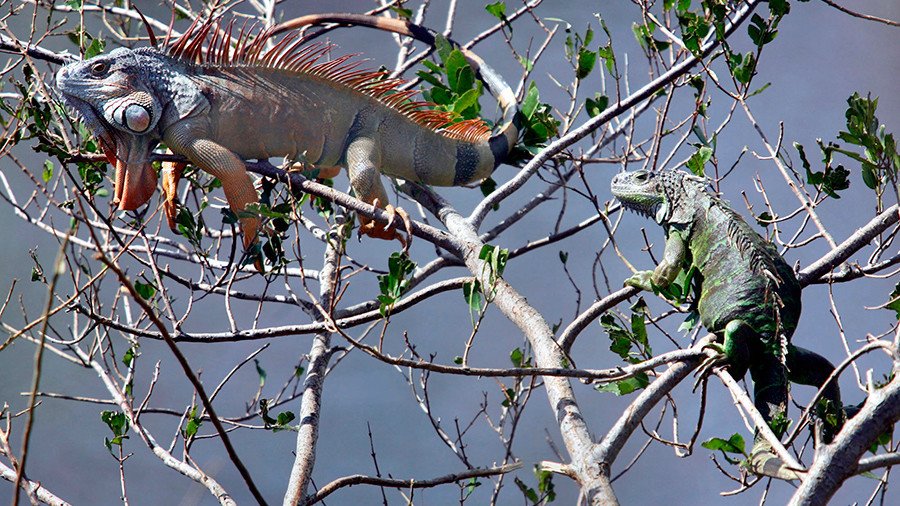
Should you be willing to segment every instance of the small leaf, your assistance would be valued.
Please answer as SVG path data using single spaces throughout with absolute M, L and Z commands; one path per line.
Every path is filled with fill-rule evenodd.
M 42 179 L 44 183 L 48 183 L 51 179 L 53 175 L 54 171 L 54 167 L 53 162 L 49 160 L 44 160 L 44 168 L 42 172 Z
M 266 371 L 262 368 L 257 359 L 254 360 L 255 367 L 258 375 L 260 388 L 264 386 L 266 381 L 267 375 Z
M 590 118 L 598 116 L 607 108 L 609 101 L 609 97 L 596 92 L 594 98 L 587 98 L 585 104 L 586 110 Z
M 122 358 L 123 363 L 126 367 L 130 367 L 132 363 L 135 356 L 135 351 L 133 347 L 130 347 L 125 353 Z
M 745 454 L 745 443 L 743 437 L 739 434 L 735 433 L 727 440 L 715 437 L 706 441 L 701 444 L 703 447 L 713 451 L 718 450 L 722 451 L 724 453 Z
M 889 301 L 884 308 L 895 311 L 896 316 L 899 321 L 900 319 L 900 282 L 898 282 L 889 297 Z
M 613 393 L 617 396 L 627 395 L 634 392 L 634 391 L 642 389 L 649 385 L 649 378 L 646 373 L 641 372 L 630 378 L 623 380 L 613 382 L 603 385 L 596 386 L 596 391 Z
M 494 3 L 486 5 L 485 10 L 489 13 L 501 20 L 506 19 L 506 7 L 505 2 L 499 1 Z
M 712 155 L 712 149 L 706 146 L 701 146 L 690 158 L 687 163 L 687 165 L 694 174 L 698 176 L 704 176 L 704 169 L 705 165 L 710 159 Z
M 91 41 L 91 43 L 85 50 L 85 59 L 89 59 L 102 53 L 105 47 L 105 43 L 102 39 L 96 38 Z
M 583 79 L 587 77 L 593 69 L 596 63 L 597 53 L 583 48 L 579 52 L 576 73 L 576 79 Z
M 152 283 L 144 283 L 138 279 L 134 284 L 135 290 L 142 299 L 147 300 L 151 300 L 156 293 L 157 289 Z

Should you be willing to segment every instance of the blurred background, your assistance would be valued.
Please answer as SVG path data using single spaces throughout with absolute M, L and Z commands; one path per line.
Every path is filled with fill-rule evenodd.
M 783 125 L 783 143 L 798 163 L 791 142 L 803 143 L 813 164 L 820 163 L 815 140 L 834 140 L 845 125 L 846 99 L 855 92 L 879 97 L 878 116 L 889 131 L 900 132 L 900 29 L 847 16 L 820 1 L 795 2 L 761 61 L 755 84 L 772 84 L 749 101 L 757 120 L 773 143 Z M 442 443 L 411 392 L 408 371 L 387 366 L 357 351 L 334 365 L 326 380 L 314 480 L 318 487 L 344 474 L 375 474 L 368 430 L 381 473 L 391 477 L 425 479 L 463 470 L 459 460 Z M 110 434 L 98 414 L 111 406 L 44 398 L 38 408 L 27 469 L 29 475 L 72 504 L 114 504 L 121 500 L 118 465 L 103 446 Z M 599 222 L 574 236 L 511 261 L 503 275 L 550 323 L 565 326 L 598 297 L 618 288 L 631 271 L 609 251 L 602 259 L 602 273 L 595 265 L 595 252 L 609 236 Z M 738 487 L 718 470 L 703 447 L 683 459 L 661 444 L 651 444 L 638 462 L 613 485 L 622 504 L 759 504 L 766 482 L 736 496 L 719 495 Z M 846 356 L 838 325 L 854 348 L 868 335 L 887 332 L 897 323 L 893 311 L 866 309 L 884 304 L 898 279 L 865 279 L 834 286 L 833 305 L 840 309 L 840 323 L 834 318 L 827 285 L 813 285 L 803 291 L 804 312 L 792 342 L 823 354 L 837 364 Z M 0 293 L 18 279 L 12 303 L 1 320 L 15 328 L 39 316 L 48 294 L 45 285 L 29 281 L 36 261 L 47 271 L 59 249 L 57 240 L 15 215 L 10 204 L 0 202 Z M 391 353 L 402 352 L 405 333 L 421 355 L 446 363 L 461 354 L 472 327 L 467 306 L 459 291 L 450 291 L 392 317 L 384 338 Z M 776 208 L 785 214 L 798 205 L 774 165 L 753 155 L 766 152 L 745 116 L 739 110 L 718 139 L 716 153 L 721 167 L 729 167 L 748 149 L 735 170 L 722 184 L 723 196 L 747 217 L 744 194 L 760 213 L 764 202 L 752 183 L 759 176 Z M 311 335 L 298 335 L 262 341 L 179 345 L 209 388 L 249 354 L 267 344 L 256 360 L 267 376 L 262 396 L 272 398 L 310 348 Z M 633 91 L 647 83 L 647 67 L 631 30 L 640 10 L 631 2 L 545 1 L 534 10 L 549 25 L 567 23 L 581 34 L 589 23 L 598 32 L 597 12 L 609 28 L 619 62 Z M 215 504 L 208 491 L 161 464 L 134 435 L 125 443 L 128 498 L 132 504 Z M 239 430 L 231 434 L 240 454 L 269 502 L 280 502 L 293 458 L 295 434 L 289 431 Z M 470 422 L 486 399 L 489 414 L 497 415 L 505 386 L 493 379 L 432 375 L 427 383 L 431 407 L 445 429 Z M 519 423 L 512 453 L 526 465 L 514 475 L 536 488 L 532 467 L 541 460 L 558 461 L 554 448 L 564 451 L 556 422 L 542 390 L 536 390 Z M 192 390 L 163 342 L 144 340 L 140 344 L 141 361 L 134 388 L 137 399 L 146 395 L 154 363 L 160 360 L 161 374 L 150 404 L 180 411 L 192 401 Z M 587 200 L 572 195 L 528 216 L 492 243 L 512 249 L 552 233 L 558 219 L 568 228 L 597 212 Z M 851 185 L 840 200 L 829 199 L 816 210 L 838 243 L 874 216 L 873 198 L 855 165 L 848 163 Z M 522 333 L 494 308 L 489 308 L 470 356 L 470 366 L 508 367 L 510 351 L 523 345 Z M 34 345 L 22 339 L 0 354 L 0 399 L 14 414 L 26 407 L 32 374 Z M 109 399 L 109 395 L 91 370 L 46 354 L 40 391 Z M 393 67 L 397 51 L 391 35 L 359 28 L 334 30 L 327 36 L 345 52 L 361 52 L 376 66 Z M 583 414 L 599 440 L 636 395 L 619 397 L 573 381 Z M 545 102 L 564 110 L 569 100 L 553 82 L 571 82 L 561 34 L 555 38 L 532 75 Z M 752 440 L 725 389 L 712 380 L 700 441 L 739 433 Z M 191 453 L 195 461 L 229 490 L 240 504 L 253 502 L 217 439 L 198 440 Z M 625 216 L 616 237 L 619 248 L 642 268 L 652 268 L 640 230 L 645 227 L 658 259 L 662 249 L 662 231 L 650 221 L 632 214 Z M 581 368 L 603 368 L 621 365 L 601 327 L 596 322 L 582 333 L 571 354 Z M 219 415 L 240 414 L 259 388 L 260 374 L 251 364 L 240 369 L 216 400 Z M 501 460 L 503 447 L 495 432 L 480 418 L 466 436 L 467 453 L 473 465 L 488 466 Z M 452 37 L 465 42 L 495 23 L 481 1 L 460 0 Z M 277 6 L 285 18 L 319 12 L 361 12 L 374 6 L 366 1 L 286 1 Z M 513 84 L 523 72 L 501 37 L 492 37 L 474 50 Z M 200 301 L 185 326 L 185 331 L 227 332 L 221 297 Z M 356 260 L 383 270 L 396 245 L 364 238 L 349 241 L 348 253 Z M 699 397 L 686 382 L 677 389 L 680 438 L 688 438 L 697 416 Z M 547 186 L 537 176 L 490 215 L 481 230 L 487 230 Z M 309 317 L 288 305 L 268 304 L 259 320 L 262 327 L 307 323 Z M 607 183 L 622 164 L 587 165 L 583 176 L 602 202 L 611 199 Z M 325 501 L 332 504 L 374 504 L 383 501 L 378 487 L 359 486 L 341 490 Z M 857 476 L 838 492 L 833 504 L 866 503 L 877 481 Z M 166 447 L 180 427 L 177 416 L 147 413 L 141 420 Z M 900 19 L 900 3 L 893 0 L 842 1 L 857 11 L 894 20 Z M 414 492 L 415 504 L 459 503 L 460 488 L 447 485 Z M 342 305 L 366 301 L 378 293 L 374 276 L 353 278 Z M 0 167 L 18 198 L 27 199 L 35 185 L 5 157 Z M 437 189 L 465 215 L 483 198 L 478 189 Z M 520 52 L 544 40 L 531 21 L 514 24 L 511 42 Z M 784 254 L 789 263 L 803 268 L 829 250 L 822 240 Z M 564 477 L 555 476 L 557 504 L 573 504 L 579 489 Z M 727 96 L 713 89 L 710 125 L 718 125 L 732 104 Z M 612 474 L 622 471 L 647 440 L 638 431 L 616 463 Z M 434 1 L 423 23 L 438 30 L 445 26 L 447 1 Z M 21 145 L 13 154 L 37 175 L 46 157 Z M 257 307 L 253 303 L 233 301 L 239 328 L 251 326 Z M 847 371 L 841 381 L 846 403 L 864 400 L 853 373 Z M 861 373 L 873 367 L 875 380 L 889 370 L 889 362 L 876 354 L 858 362 Z M 15 35 L 27 38 L 32 6 L 26 6 L 23 13 L 7 21 Z M 778 482 L 766 490 L 769 504 L 786 503 L 794 487 Z M 433 247 L 416 240 L 410 254 L 421 266 L 433 257 Z M 681 118 L 694 108 L 687 91 L 673 103 L 672 118 Z M 528 503 L 507 478 L 501 504 Z M 649 338 L 657 354 L 674 346 L 652 325 Z M 302 251 L 308 269 L 321 266 L 321 244 Z M 602 89 L 599 70 L 581 84 L 584 98 Z M 490 498 L 491 481 L 484 478 L 469 503 L 482 504 Z M 650 135 L 655 125 L 653 111 L 637 122 L 637 137 Z M 167 10 L 150 1 L 137 3 L 150 15 L 168 21 Z M 58 333 L 70 334 L 71 316 L 62 314 L 50 321 Z M 68 41 L 58 36 L 40 44 L 49 49 L 75 51 Z M 678 316 L 664 322 L 664 327 L 683 346 L 689 339 L 677 332 Z M 745 27 L 731 41 L 738 51 L 751 48 Z M 501 184 L 515 174 L 515 168 L 503 165 L 493 176 Z M 900 504 L 897 487 L 889 487 L 882 504 Z M 797 386 L 792 391 L 803 406 L 813 389 Z M 439 279 L 469 275 L 463 267 L 446 269 Z M 12 484 L 0 480 L 0 504 L 11 496 Z M 651 295 L 644 295 L 655 315 L 667 308 Z M 559 252 L 569 253 L 566 266 L 580 292 L 567 280 Z M 484 102 L 484 116 L 497 118 L 489 96 Z M 389 503 L 405 502 L 399 492 L 387 490 Z M 671 420 L 667 417 L 660 433 L 671 438 Z M 93 31 L 101 26 L 95 15 L 85 15 Z M 336 188 L 347 190 L 346 174 L 335 179 Z M 115 290 L 110 279 L 101 293 L 111 298 Z M 14 431 L 14 449 L 19 450 L 21 429 Z M 692 152 L 683 149 L 673 160 L 685 160 Z M 71 286 L 63 281 L 58 293 L 71 293 Z M 284 408 L 299 412 L 299 399 Z M 56 67 L 45 65 L 48 83 Z M 400 200 L 401 205 L 414 212 L 416 205 Z M 865 262 L 865 250 L 852 258 Z M 507 1 L 509 12 L 520 5 Z

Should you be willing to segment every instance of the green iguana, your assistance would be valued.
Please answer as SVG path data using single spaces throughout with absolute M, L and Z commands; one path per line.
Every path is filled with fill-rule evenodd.
M 66 104 L 79 112 L 115 168 L 115 200 L 122 210 L 133 210 L 148 202 L 157 186 L 157 176 L 147 157 L 160 141 L 221 181 L 230 207 L 241 217 L 245 249 L 255 242 L 260 220 L 244 210 L 259 198 L 242 160 L 278 157 L 308 163 L 320 169 L 319 177 L 334 177 L 341 166 L 346 167 L 356 197 L 393 212 L 379 174 L 432 185 L 459 186 L 488 177 L 507 156 L 517 140 L 520 128 L 514 92 L 502 79 L 471 52 L 462 51 L 503 108 L 503 122 L 495 135 L 481 119 L 452 123 L 454 113 L 432 110 L 427 103 L 410 99 L 418 92 L 398 89 L 404 81 L 386 76 L 386 72 L 361 69 L 348 55 L 326 60 L 331 45 L 307 44 L 292 31 L 268 49 L 276 34 L 291 27 L 333 21 L 365 25 L 412 36 L 434 44 L 435 33 L 420 26 L 394 19 L 359 15 L 312 15 L 257 32 L 241 29 L 234 38 L 234 23 L 196 22 L 165 50 L 149 47 L 137 49 L 119 48 L 91 59 L 67 64 L 57 72 L 57 86 Z M 175 224 L 175 191 L 184 166 L 167 164 L 162 171 L 165 210 L 171 227 Z M 404 239 L 392 228 L 384 227 L 360 216 L 360 233 L 386 239 Z
M 682 172 L 653 172 L 640 170 L 617 174 L 612 180 L 611 191 L 624 207 L 654 219 L 664 228 L 666 237 L 663 258 L 655 270 L 638 272 L 624 283 L 650 292 L 655 287 L 666 288 L 683 268 L 695 267 L 699 273 L 700 293 L 696 308 L 703 326 L 725 342 L 714 347 L 721 353 L 712 363 L 728 365 L 730 374 L 740 380 L 749 368 L 753 382 L 755 405 L 767 422 L 785 419 L 788 400 L 788 381 L 820 387 L 835 368 L 825 357 L 789 343 L 801 313 L 801 288 L 792 269 L 779 254 L 773 244 L 764 239 L 724 202 L 706 191 L 707 180 Z M 798 473 L 786 467 L 761 437 L 757 437 L 749 462 L 750 469 L 756 473 L 784 479 L 798 479 Z M 824 397 L 836 409 L 841 409 L 840 390 L 836 382 L 831 382 L 824 392 Z M 822 438 L 827 444 L 833 438 L 835 430 L 826 423 Z

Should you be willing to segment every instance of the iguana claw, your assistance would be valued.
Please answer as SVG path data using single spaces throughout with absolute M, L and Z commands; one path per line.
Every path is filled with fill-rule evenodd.
M 388 223 L 384 225 L 368 218 L 360 217 L 361 224 L 358 233 L 367 235 L 371 237 L 387 240 L 398 240 L 403 247 L 404 251 L 408 249 L 412 237 L 411 228 L 411 221 L 406 211 L 401 208 L 387 204 L 384 209 L 388 216 Z M 400 233 L 392 226 L 395 216 L 399 216 L 403 224 L 409 240 Z M 377 198 L 371 203 L 376 207 L 381 207 Z
M 758 439 L 751 451 L 748 459 L 743 465 L 751 472 L 759 476 L 766 476 L 787 481 L 800 480 L 804 478 L 807 473 L 806 470 L 795 469 L 787 466 L 780 457 L 777 456 L 766 441 L 762 439 Z
M 711 349 L 717 352 L 716 355 L 707 357 L 700 365 L 695 373 L 696 379 L 693 386 L 693 391 L 695 391 L 701 382 L 705 380 L 707 376 L 711 373 L 713 368 L 718 366 L 727 365 L 728 361 L 728 357 L 726 353 L 723 345 L 716 343 L 708 343 L 701 348 L 701 350 Z

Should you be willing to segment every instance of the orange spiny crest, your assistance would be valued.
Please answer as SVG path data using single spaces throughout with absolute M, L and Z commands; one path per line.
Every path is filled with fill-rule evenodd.
M 446 137 L 473 143 L 487 141 L 492 130 L 481 119 L 473 119 L 451 123 L 457 115 L 451 112 L 432 109 L 434 104 L 413 99 L 419 90 L 402 90 L 405 80 L 389 77 L 386 71 L 357 68 L 364 62 L 351 59 L 357 55 L 349 54 L 321 62 L 335 46 L 327 43 L 309 43 L 295 31 L 280 38 L 270 49 L 265 47 L 274 37 L 272 27 L 260 29 L 256 23 L 249 25 L 246 20 L 234 36 L 235 18 L 227 23 L 215 18 L 201 21 L 198 17 L 180 37 L 167 45 L 167 55 L 188 63 L 206 66 L 248 66 L 316 76 L 344 86 L 373 98 L 417 123 Z

